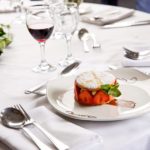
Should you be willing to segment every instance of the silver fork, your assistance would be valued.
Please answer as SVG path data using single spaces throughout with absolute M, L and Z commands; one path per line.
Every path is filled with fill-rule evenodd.
M 65 144 L 58 139 L 48 132 L 40 125 L 32 118 L 31 118 L 27 112 L 25 110 L 20 104 L 16 105 L 14 107 L 23 113 L 26 119 L 25 125 L 30 125 L 31 124 L 35 125 L 38 129 L 40 129 L 45 136 L 47 136 L 47 137 L 54 145 L 58 150 L 68 150 L 69 148 L 69 146 Z

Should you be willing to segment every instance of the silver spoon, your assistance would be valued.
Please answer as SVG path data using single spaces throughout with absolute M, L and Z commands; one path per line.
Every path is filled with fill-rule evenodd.
M 40 84 L 33 87 L 29 89 L 25 90 L 25 94 L 29 94 L 34 93 L 40 95 L 45 95 L 46 93 L 46 89 L 41 90 L 43 91 L 37 91 L 40 89 L 44 87 L 47 83 L 47 81 L 43 82 Z M 59 74 L 60 75 L 65 75 L 71 72 L 76 69 L 77 69 L 81 62 L 77 61 L 73 63 L 68 66 L 62 70 Z
M 87 30 L 83 28 L 79 30 L 78 35 L 78 36 L 81 41 L 83 41 L 84 52 L 88 53 L 89 51 L 90 53 L 90 50 L 87 44 L 87 42 L 90 38 L 90 37 Z
M 78 35 L 79 39 L 85 40 L 83 39 L 87 40 L 91 38 L 93 41 L 93 48 L 100 48 L 101 47 L 99 43 L 97 41 L 94 34 L 93 33 L 89 33 L 89 31 L 87 29 L 83 28 L 82 27 L 79 31 Z
M 32 140 L 37 147 L 41 150 L 53 150 L 50 148 L 41 141 L 28 129 L 24 127 L 25 121 L 26 120 L 24 115 L 18 110 L 14 108 L 10 107 L 6 108 L 1 112 L 1 120 L 3 125 L 10 128 L 17 129 L 22 129 Z

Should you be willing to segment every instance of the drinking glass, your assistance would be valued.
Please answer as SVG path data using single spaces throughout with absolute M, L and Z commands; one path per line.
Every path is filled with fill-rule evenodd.
M 76 3 L 77 5 L 78 8 L 79 6 L 83 1 L 84 0 L 82 0 L 64 0 L 65 3 Z
M 48 63 L 45 57 L 45 44 L 47 39 L 51 36 L 54 26 L 53 15 L 52 15 L 49 7 L 50 6 L 47 5 L 41 4 L 31 6 L 30 7 L 27 12 L 26 21 L 26 23 L 28 30 L 35 40 L 39 43 L 41 51 L 41 61 L 39 65 L 34 68 L 33 69 L 34 72 L 38 72 L 40 73 L 54 71 L 56 68 Z
M 66 41 L 67 45 L 67 55 L 65 59 L 59 62 L 60 65 L 64 67 L 76 61 L 76 60 L 73 56 L 71 50 L 71 40 L 74 33 L 76 31 L 79 20 L 78 10 L 77 9 L 77 5 L 74 3 L 69 3 L 66 5 L 64 5 L 64 9 L 63 10 L 60 14 L 60 18 L 61 26 L 60 26 L 62 34 L 64 37 Z
M 53 33 L 51 37 L 51 39 L 55 39 L 53 40 L 58 39 L 62 39 L 62 35 L 61 30 L 59 26 L 60 23 L 59 22 L 60 19 L 59 18 L 61 12 L 62 12 L 64 5 L 64 0 L 48 0 L 48 2 L 47 2 L 49 6 L 50 6 L 53 11 L 54 17 L 55 27 Z
M 17 13 L 17 15 L 12 21 L 12 23 L 17 24 L 25 24 L 25 10 L 24 1 L 22 0 L 11 0 L 11 4 L 13 8 L 14 8 Z

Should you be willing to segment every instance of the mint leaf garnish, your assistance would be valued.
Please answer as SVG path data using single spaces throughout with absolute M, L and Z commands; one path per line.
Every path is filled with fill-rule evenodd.
M 119 84 L 117 83 L 115 84 L 105 84 L 100 87 L 100 89 L 106 92 L 107 93 L 109 94 L 107 95 L 113 95 L 111 96 L 117 97 L 121 95 L 121 93 L 119 89 L 117 88 L 119 88 Z

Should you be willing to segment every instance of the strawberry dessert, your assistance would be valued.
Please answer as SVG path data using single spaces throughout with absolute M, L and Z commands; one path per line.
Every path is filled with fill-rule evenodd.
M 119 86 L 119 85 L 115 77 L 111 74 L 107 72 L 97 72 L 91 71 L 89 72 L 84 72 L 78 75 L 75 80 L 74 86 L 74 90 L 75 98 L 76 102 L 77 102 L 82 105 L 87 105 L 89 106 L 106 104 L 110 104 L 114 102 L 115 98 L 121 95 L 121 93 L 118 88 Z

